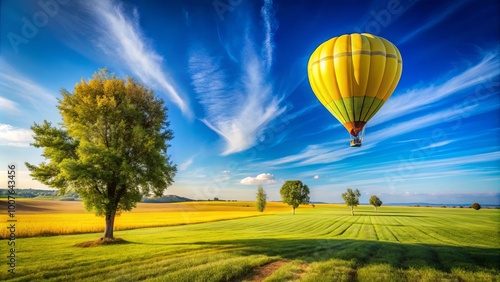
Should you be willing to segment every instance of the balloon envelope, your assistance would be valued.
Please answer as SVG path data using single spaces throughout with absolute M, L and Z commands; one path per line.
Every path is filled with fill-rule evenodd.
M 308 68 L 308 76 L 311 87 L 318 99 L 330 112 L 348 131 L 353 136 L 357 137 L 367 123 L 377 112 L 392 94 L 398 83 L 402 72 L 402 60 L 399 50 L 389 41 L 381 37 L 364 33 L 345 35 L 332 38 L 318 46 L 309 59 Z

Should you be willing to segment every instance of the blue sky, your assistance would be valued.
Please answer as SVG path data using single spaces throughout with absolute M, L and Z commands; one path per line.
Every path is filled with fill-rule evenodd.
M 263 184 L 270 200 L 279 200 L 279 190 L 284 180 L 299 179 L 310 187 L 312 201 L 341 202 L 341 193 L 348 188 L 358 188 L 362 193 L 361 202 L 368 202 L 369 195 L 378 195 L 385 202 L 473 203 L 500 204 L 500 134 L 499 55 L 500 2 L 495 0 L 471 1 L 428 1 L 406 0 L 372 1 L 272 1 L 220 0 L 192 1 L 48 0 L 32 1 L 1 0 L 0 35 L 0 170 L 2 183 L 6 183 L 7 163 L 18 162 L 19 188 L 45 188 L 41 183 L 31 180 L 23 162 L 38 163 L 42 161 L 41 150 L 28 146 L 32 140 L 30 126 L 45 119 L 57 123 L 61 121 L 56 107 L 60 88 L 72 91 L 76 83 L 91 76 L 99 68 L 106 67 L 119 76 L 133 76 L 152 88 L 166 103 L 175 137 L 168 152 L 178 167 L 175 184 L 165 192 L 202 200 L 212 198 L 254 200 L 258 184 Z M 403 57 L 403 75 L 393 95 L 367 126 L 362 148 L 350 148 L 348 133 L 315 98 L 307 79 L 307 62 L 310 55 L 319 44 L 333 37 L 353 32 L 367 32 L 386 38 L 398 47 Z

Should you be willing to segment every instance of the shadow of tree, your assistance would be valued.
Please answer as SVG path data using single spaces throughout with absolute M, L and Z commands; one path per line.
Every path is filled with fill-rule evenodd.
M 400 214 L 396 214 L 386 213 L 388 214 L 380 213 L 358 213 L 360 214 L 355 214 L 355 216 L 368 216 L 381 217 L 385 216 L 390 217 L 399 217 L 406 218 L 404 217 L 413 218 L 425 218 L 429 216 L 418 215 Z
M 243 255 L 260 255 L 275 256 L 291 260 L 301 260 L 309 263 L 325 261 L 334 258 L 349 261 L 354 261 L 354 265 L 358 268 L 372 264 L 387 264 L 397 269 L 405 269 L 412 268 L 417 269 L 430 268 L 449 273 L 454 267 L 470 271 L 479 271 L 487 269 L 496 273 L 500 272 L 500 248 L 490 248 L 426 244 L 407 244 L 379 241 L 332 239 L 291 239 L 261 238 L 261 239 L 227 240 L 204 242 L 196 242 L 190 244 L 209 245 L 213 247 L 233 247 L 235 252 L 239 252 Z

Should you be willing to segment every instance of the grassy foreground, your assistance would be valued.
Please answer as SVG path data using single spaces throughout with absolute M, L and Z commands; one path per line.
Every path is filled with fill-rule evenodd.
M 153 281 L 337 281 L 498 281 L 500 277 L 500 249 L 499 210 L 446 209 L 434 208 L 382 207 L 376 214 L 370 206 L 358 207 L 354 217 L 345 206 L 316 205 L 316 208 L 298 209 L 295 217 L 288 213 L 272 214 L 262 216 L 178 226 L 136 229 L 116 232 L 116 236 L 127 240 L 126 244 L 81 248 L 74 245 L 82 242 L 94 240 L 101 235 L 96 233 L 72 235 L 25 238 L 16 240 L 17 256 L 16 275 L 7 274 L 7 265 L 3 263 L 0 280 L 19 281 L 136 281 L 140 280 Z

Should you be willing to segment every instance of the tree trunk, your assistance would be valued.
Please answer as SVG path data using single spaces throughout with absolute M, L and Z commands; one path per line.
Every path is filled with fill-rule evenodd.
M 117 213 L 113 212 L 112 213 L 106 216 L 105 221 L 106 224 L 103 236 L 102 240 L 103 239 L 113 239 L 114 224 L 115 216 L 115 214 Z
M 377 210 L 377 206 L 374 206 L 375 213 Z
M 292 207 L 292 215 L 295 215 L 295 207 Z
M 351 206 L 351 215 L 354 216 L 353 206 Z

